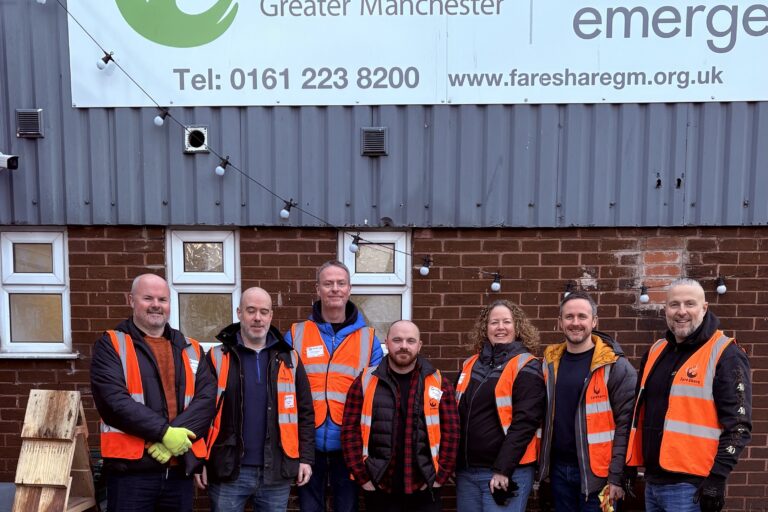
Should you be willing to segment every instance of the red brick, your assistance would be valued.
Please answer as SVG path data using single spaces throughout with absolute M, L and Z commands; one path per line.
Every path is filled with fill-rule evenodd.
M 681 251 L 648 251 L 643 254 L 643 260 L 645 264 L 679 263 L 681 259 Z

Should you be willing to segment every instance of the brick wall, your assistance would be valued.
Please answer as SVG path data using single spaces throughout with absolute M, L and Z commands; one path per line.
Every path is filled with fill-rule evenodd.
M 421 229 L 413 232 L 413 318 L 423 331 L 424 353 L 446 372 L 457 372 L 461 361 L 468 355 L 466 336 L 481 306 L 499 295 L 520 303 L 541 331 L 544 344 L 561 340 L 556 327 L 557 303 L 568 281 L 593 293 L 599 305 L 599 328 L 615 336 L 636 365 L 651 341 L 663 334 L 665 325 L 660 307 L 663 285 L 682 274 L 702 280 L 709 303 L 729 333 L 734 333 L 750 356 L 754 383 L 754 436 L 729 484 L 729 510 L 765 510 L 768 493 L 768 348 L 768 228 L 683 228 L 679 229 L 566 229 L 534 230 L 512 229 Z M 0 480 L 13 481 L 20 444 L 19 435 L 29 388 L 74 389 L 82 391 L 91 431 L 96 432 L 96 416 L 88 385 L 91 344 L 102 330 L 110 328 L 129 314 L 125 299 L 134 275 L 148 271 L 165 275 L 165 228 L 74 227 L 68 228 L 73 347 L 81 356 L 75 361 L 0 360 Z M 294 321 L 306 318 L 314 295 L 315 267 L 336 255 L 336 232 L 326 229 L 246 228 L 240 231 L 242 288 L 259 285 L 271 292 L 276 306 L 275 323 L 284 331 Z M 491 277 L 477 273 L 479 269 L 502 274 L 500 294 L 490 292 Z M 422 256 L 431 255 L 435 263 L 427 278 L 417 273 Z M 720 297 L 714 292 L 717 275 L 725 275 L 728 292 Z M 650 303 L 639 304 L 639 286 L 649 285 Z

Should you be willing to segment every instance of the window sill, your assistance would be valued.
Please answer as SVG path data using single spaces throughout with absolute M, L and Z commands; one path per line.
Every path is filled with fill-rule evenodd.
M 0 355 L 0 360 L 7 359 L 22 359 L 69 360 L 77 359 L 81 356 L 79 352 L 69 353 L 57 353 L 35 352 L 2 352 Z

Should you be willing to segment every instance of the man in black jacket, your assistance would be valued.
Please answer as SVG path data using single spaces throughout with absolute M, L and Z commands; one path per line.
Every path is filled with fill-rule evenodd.
M 115 330 L 106 332 L 95 344 L 91 366 L 91 385 L 94 401 L 102 420 L 100 440 L 107 485 L 108 510 L 112 512 L 144 510 L 191 511 L 193 502 L 192 473 L 200 467 L 205 454 L 204 438 L 215 412 L 215 382 L 197 341 L 188 338 L 167 324 L 170 309 L 168 284 L 160 276 L 145 274 L 135 278 L 129 297 L 129 303 L 134 315 L 118 325 Z
M 314 459 L 314 411 L 309 381 L 297 353 L 287 344 L 278 330 L 271 326 L 273 311 L 270 295 L 262 288 L 250 288 L 243 293 L 237 312 L 239 322 L 226 327 L 217 337 L 222 344 L 210 350 L 206 358 L 216 374 L 218 382 L 217 414 L 207 440 L 209 452 L 205 471 L 195 479 L 200 489 L 208 486 L 213 512 L 242 512 L 250 499 L 255 511 L 284 511 L 287 506 L 291 482 L 301 486 L 310 480 Z
M 725 484 L 743 449 L 751 437 L 751 387 L 749 362 L 745 353 L 733 338 L 726 336 L 719 328 L 719 319 L 709 311 L 703 288 L 696 280 L 680 279 L 670 284 L 665 309 L 666 320 L 669 328 L 664 339 L 658 340 L 643 357 L 634 416 L 631 428 L 627 458 L 628 466 L 645 466 L 646 488 L 645 498 L 646 510 L 653 512 L 719 512 L 724 505 Z

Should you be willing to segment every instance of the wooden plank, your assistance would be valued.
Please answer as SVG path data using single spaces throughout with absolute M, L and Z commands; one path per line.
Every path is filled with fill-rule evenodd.
M 20 484 L 65 487 L 67 486 L 76 444 L 70 441 L 47 441 L 23 440 L 18 462 L 15 483 Z
M 70 497 L 67 509 L 67 512 L 80 512 L 96 507 L 96 502 L 94 498 L 76 497 Z
M 91 467 L 90 455 L 85 435 L 79 433 L 75 438 L 75 447 L 72 465 L 72 470 L 79 470 L 84 469 L 90 471 Z
M 67 499 L 67 488 L 39 487 L 17 486 L 12 512 L 61 512 L 65 510 Z
M 73 439 L 75 426 L 77 425 L 80 409 L 80 392 L 74 391 L 31 390 L 27 406 L 24 423 L 21 435 L 22 439 Z

